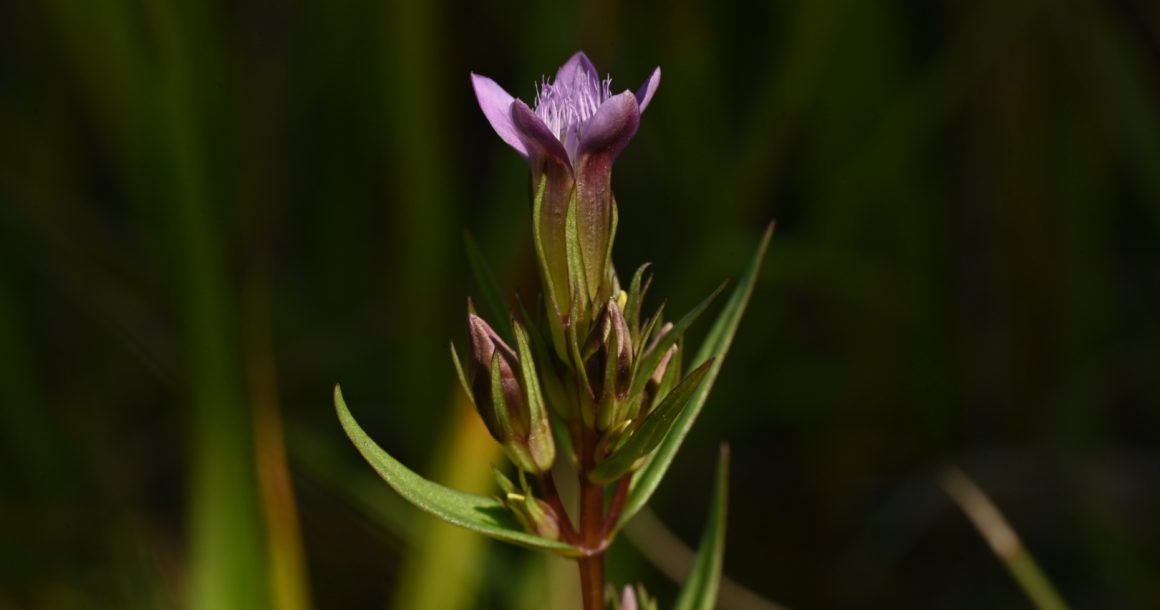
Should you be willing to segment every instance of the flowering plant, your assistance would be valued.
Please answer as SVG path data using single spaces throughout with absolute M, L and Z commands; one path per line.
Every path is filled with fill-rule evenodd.
M 612 94 L 611 79 L 601 77 L 584 53 L 577 53 L 560 68 L 553 80 L 540 83 L 533 107 L 512 96 L 487 76 L 471 75 L 480 108 L 498 135 L 529 163 L 533 194 L 533 235 L 544 293 L 544 310 L 537 316 L 519 305 L 514 313 L 489 311 L 494 327 L 468 302 L 467 324 L 470 348 L 463 357 L 453 344 L 452 357 L 461 384 L 490 432 L 516 467 L 515 481 L 496 468 L 498 498 L 462 493 L 421 478 L 378 447 L 354 421 L 337 386 L 334 399 L 343 428 L 362 455 L 397 492 L 418 507 L 449 522 L 501 540 L 562 555 L 578 561 L 584 610 L 656 608 L 642 587 L 626 587 L 618 594 L 604 582 L 603 555 L 622 526 L 648 502 L 705 402 L 745 308 L 771 234 L 770 227 L 699 350 L 685 363 L 684 333 L 707 310 L 724 285 L 677 321 L 665 321 L 663 305 L 647 316 L 643 305 L 650 283 L 647 263 L 636 270 L 627 284 L 621 283 L 610 258 L 617 225 L 617 203 L 611 187 L 612 164 L 637 132 L 642 114 L 660 86 L 659 67 L 638 90 Z M 727 454 L 723 448 L 709 518 L 693 572 L 676 603 L 679 610 L 713 607 L 724 543 Z M 576 477 L 579 500 L 570 508 L 557 490 L 555 474 L 569 468 Z

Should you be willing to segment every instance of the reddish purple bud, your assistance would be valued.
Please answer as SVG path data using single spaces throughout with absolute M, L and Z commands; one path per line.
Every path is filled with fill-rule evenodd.
M 473 313 L 468 315 L 468 329 L 471 342 L 471 358 L 468 374 L 473 400 L 480 415 L 492 436 L 502 443 L 510 440 L 505 433 L 496 409 L 501 408 L 507 410 L 503 415 L 516 427 L 524 427 L 523 436 L 527 434 L 526 425 L 519 426 L 527 418 L 522 415 L 526 410 L 518 377 L 519 363 L 516 354 L 481 317 Z M 494 396 L 492 378 L 492 364 L 497 355 L 503 405 L 497 405 Z

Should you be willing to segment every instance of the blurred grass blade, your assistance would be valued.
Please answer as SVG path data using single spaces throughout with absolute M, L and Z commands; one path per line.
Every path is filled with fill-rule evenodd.
M 465 252 L 475 281 L 479 289 L 485 316 L 506 341 L 513 342 L 514 337 L 509 310 L 501 288 L 495 276 L 470 232 L 465 230 L 463 234 Z
M 686 580 L 673 610 L 712 610 L 715 606 L 722 570 L 726 526 L 726 518 L 728 499 L 728 478 L 729 456 L 728 445 L 722 445 L 710 510 L 692 571 Z
M 258 610 L 269 607 L 262 520 L 255 477 L 252 419 L 241 376 L 238 306 L 228 261 L 230 227 L 221 202 L 231 199 L 218 174 L 224 151 L 213 147 L 209 126 L 229 119 L 206 95 L 208 78 L 228 72 L 220 61 L 221 42 L 213 29 L 215 7 L 206 4 L 158 0 L 143 4 L 156 46 L 157 101 L 156 148 L 150 151 L 158 156 L 158 190 L 150 197 L 164 223 L 183 338 L 190 427 L 190 496 L 189 607 L 194 610 Z
M 994 504 L 974 482 L 958 469 L 951 469 L 942 476 L 940 482 L 946 492 L 965 513 L 996 555 L 1005 565 L 1017 583 L 1039 610 L 1067 610 L 1067 605 L 1024 546 L 1016 533 Z
M 336 385 L 334 399 L 339 418 L 346 433 L 364 458 L 395 491 L 417 507 L 452 524 L 504 541 L 530 548 L 546 550 L 574 556 L 579 554 L 578 549 L 566 544 L 527 533 L 509 511 L 496 499 L 458 491 L 425 479 L 404 466 L 385 452 L 367 436 L 351 415 L 343 399 L 340 388 Z
M 281 404 L 269 325 L 269 287 L 259 278 L 250 281 L 246 302 L 246 349 L 250 388 L 250 400 L 253 407 L 255 455 L 258 486 L 266 528 L 267 572 L 271 604 L 274 610 L 311 610 L 310 582 L 302 539 L 296 498 L 288 464 Z
M 763 235 L 754 256 L 690 366 L 699 366 L 710 359 L 714 359 L 704 381 L 700 384 L 689 405 L 681 414 L 669 434 L 634 478 L 618 527 L 624 524 L 644 506 L 655 491 L 704 404 L 726 355 L 752 292 L 774 228 L 772 222 Z
M 7 456 L 4 481 L 8 477 L 27 485 L 29 491 L 52 496 L 68 488 L 67 451 L 56 430 L 39 390 L 26 332 L 21 321 L 27 318 L 18 301 L 14 282 L 9 280 L 4 260 L 0 258 L 0 370 L 4 371 L 4 382 L 0 384 L 0 417 L 0 440 Z M 3 255 L 9 254 L 5 247 Z

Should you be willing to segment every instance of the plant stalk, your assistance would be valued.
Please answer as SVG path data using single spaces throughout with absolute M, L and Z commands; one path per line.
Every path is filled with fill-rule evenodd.
M 594 466 L 594 457 L 596 441 L 596 431 L 584 431 L 582 435 L 580 451 L 580 531 L 581 545 L 589 554 L 578 560 L 580 574 L 583 606 L 583 610 L 604 610 L 604 523 L 603 510 L 604 492 L 603 487 L 589 481 L 588 474 Z

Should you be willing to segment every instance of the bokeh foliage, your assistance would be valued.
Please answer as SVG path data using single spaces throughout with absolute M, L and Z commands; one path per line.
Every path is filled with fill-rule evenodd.
M 698 538 L 720 440 L 732 445 L 730 521 L 725 570 L 736 581 L 791 608 L 1027 607 L 1016 586 L 934 484 L 944 465 L 958 463 L 992 494 L 1061 592 L 1075 607 L 1145 608 L 1160 605 L 1160 374 L 1160 110 L 1160 7 L 1143 0 L 1031 0 L 963 2 L 743 2 L 591 3 L 115 0 L 43 0 L 0 7 L 0 608 L 384 608 L 507 608 L 515 596 L 530 610 L 571 598 L 571 568 L 440 529 L 395 498 L 347 445 L 328 401 L 339 380 L 371 436 L 409 466 L 461 488 L 485 493 L 494 453 L 454 392 L 446 341 L 461 337 L 465 297 L 476 294 L 459 236 L 468 227 L 509 291 L 535 292 L 525 168 L 490 132 L 469 91 L 468 71 L 487 73 L 528 100 L 533 82 L 582 47 L 624 87 L 662 65 L 662 86 L 614 177 L 621 213 L 616 262 L 623 271 L 649 259 L 673 311 L 684 311 L 745 262 L 768 219 L 779 220 L 765 271 L 711 400 L 673 466 L 682 483 L 662 482 L 653 507 L 687 544 Z M 643 579 L 670 605 L 676 591 L 624 541 L 609 566 L 616 580 Z

